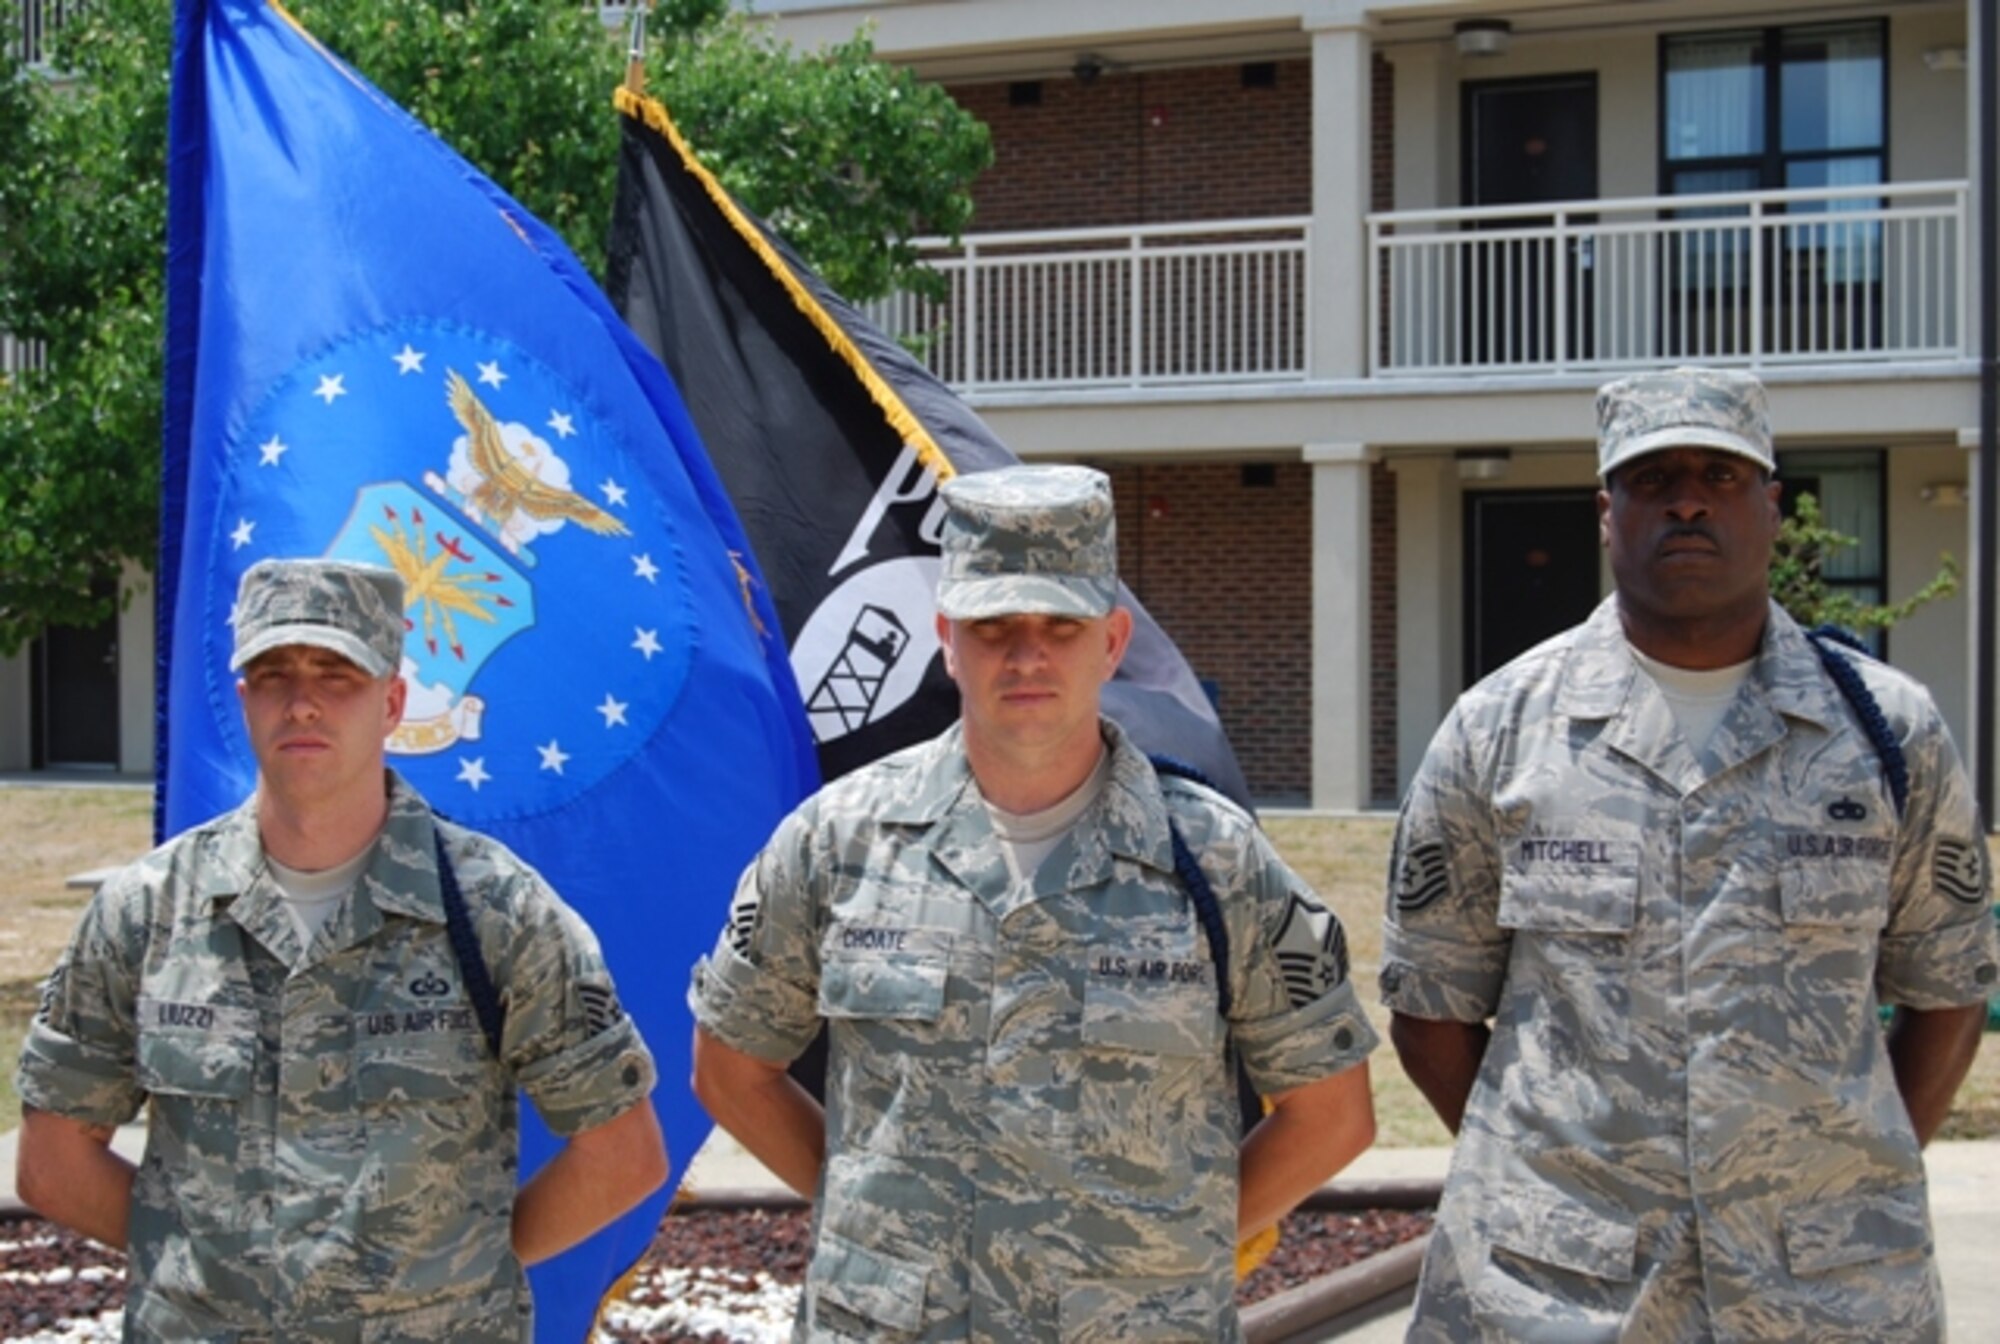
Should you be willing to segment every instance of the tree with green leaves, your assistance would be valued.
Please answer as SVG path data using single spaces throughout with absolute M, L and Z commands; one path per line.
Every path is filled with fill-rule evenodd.
M 48 71 L 22 71 L 0 50 L 0 260 L 0 329 L 45 346 L 47 368 L 0 378 L 0 653 L 13 653 L 49 623 L 86 624 L 108 615 L 104 583 L 128 559 L 150 568 L 156 551 L 161 413 L 166 140 L 172 6 L 157 0 L 91 0 L 54 37 Z M 646 89 L 669 105 L 690 142 L 740 201 L 769 220 L 834 286 L 857 301 L 931 284 L 908 240 L 923 234 L 959 235 L 971 218 L 970 182 L 992 159 L 986 128 L 937 88 L 876 60 L 866 33 L 820 52 L 798 53 L 727 0 L 662 0 L 652 18 Z M 534 0 L 299 0 L 289 7 L 302 24 L 563 235 L 594 274 L 601 275 L 614 188 L 619 127 L 610 92 L 625 73 L 625 34 L 606 27 L 595 6 Z M 18 0 L 0 0 L 1 31 L 12 31 Z
M 1957 592 L 1958 564 L 1948 553 L 1940 555 L 1940 571 L 1914 593 L 1899 602 L 1878 604 L 1861 601 L 1850 591 L 1835 587 L 1826 579 L 1826 564 L 1841 552 L 1858 544 L 1857 539 L 1826 524 L 1816 499 L 1809 491 L 1795 497 L 1792 514 L 1783 520 L 1773 550 L 1769 574 L 1771 594 L 1790 615 L 1808 630 L 1829 623 L 1857 634 L 1886 629 L 1925 605 Z

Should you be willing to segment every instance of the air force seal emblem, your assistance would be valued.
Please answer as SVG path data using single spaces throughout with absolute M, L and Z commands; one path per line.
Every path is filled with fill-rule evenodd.
M 686 673 L 693 607 L 666 512 L 614 428 L 556 373 L 510 341 L 468 328 L 418 321 L 377 329 L 336 343 L 279 380 L 231 445 L 218 525 L 232 571 L 214 576 L 207 597 L 221 623 L 242 570 L 263 557 L 319 554 L 395 568 L 405 583 L 407 713 L 387 744 L 396 764 L 451 815 L 471 822 L 544 811 L 590 787 L 641 747 L 669 708 Z M 242 730 L 233 713 L 222 720 L 238 739 Z

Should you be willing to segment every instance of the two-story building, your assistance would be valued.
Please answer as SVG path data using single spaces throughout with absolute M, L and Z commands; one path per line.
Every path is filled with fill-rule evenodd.
M 1970 51 L 1992 0 L 1757 0 L 1157 0 L 1141 6 L 1102 0 L 754 0 L 753 7 L 798 46 L 841 40 L 867 21 L 881 55 L 942 83 L 992 127 L 998 161 L 978 185 L 975 232 L 934 257 L 953 285 L 946 305 L 884 304 L 886 325 L 928 335 L 931 362 L 1023 457 L 1094 462 L 1116 480 L 1125 576 L 1209 682 L 1258 795 L 1337 808 L 1393 803 L 1457 692 L 1522 649 L 1581 618 L 1608 588 L 1594 516 L 1593 387 L 1622 371 L 1701 361 L 1753 368 L 1767 380 L 1788 491 L 1812 490 L 1833 522 L 1860 539 L 1831 575 L 1862 594 L 1900 596 L 1930 577 L 1944 551 L 1969 564 L 1978 409 L 1976 233 L 1971 179 L 1980 141 Z M 141 575 L 138 599 L 98 631 L 54 631 L 26 655 L 0 662 L 0 770 L 72 764 L 151 768 L 153 623 Z M 1896 626 L 1883 651 L 1932 686 L 1962 747 L 1970 749 L 1973 605 L 1968 589 Z
M 131 599 L 117 616 L 93 628 L 53 627 L 14 657 L 0 658 L 0 772 L 75 766 L 144 775 L 152 772 L 154 738 L 152 589 L 149 577 L 137 566 L 128 566 L 121 579 Z M 40 78 L 58 78 L 49 63 L 50 40 L 58 27 L 87 0 L 25 0 L 11 8 L 0 37 L 10 56 Z M 11 378 L 42 363 L 40 348 L 0 331 L 0 396 Z
M 1830 575 L 1865 594 L 1901 596 L 1935 574 L 1943 551 L 1968 564 L 1978 401 L 1972 173 L 1978 139 L 1969 55 L 1983 1 L 1369 0 L 911 0 L 881 4 L 758 0 L 784 37 L 807 47 L 872 23 L 879 55 L 942 83 L 992 127 L 998 161 L 978 186 L 974 233 L 936 259 L 953 280 L 949 304 L 884 308 L 890 326 L 931 335 L 931 362 L 1024 458 L 1089 461 L 1115 477 L 1126 578 L 1209 681 L 1257 793 L 1335 807 L 1393 803 L 1457 692 L 1525 648 L 1581 618 L 1609 588 L 1595 523 L 1593 387 L 1620 372 L 1699 361 L 1753 368 L 1767 381 L 1786 488 L 1814 492 L 1830 520 L 1859 539 Z M 1933 688 L 1960 743 L 1970 748 L 1971 599 L 1966 590 L 1895 627 L 1884 652 Z

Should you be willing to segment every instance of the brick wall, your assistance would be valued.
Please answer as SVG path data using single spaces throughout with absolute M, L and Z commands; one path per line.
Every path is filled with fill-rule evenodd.
M 1271 485 L 1246 485 L 1241 462 L 1111 467 L 1117 509 L 1121 576 L 1186 656 L 1198 676 L 1216 683 L 1221 717 L 1256 798 L 1300 803 L 1309 795 L 1311 774 L 1311 469 L 1297 461 L 1269 464 Z
M 1274 86 L 1244 88 L 1239 64 L 1121 74 L 1107 71 L 1088 87 L 1069 77 L 1042 79 L 1040 105 L 1013 106 L 1005 82 L 952 86 L 952 96 L 991 127 L 996 162 L 976 183 L 973 232 L 1138 224 L 1309 213 L 1310 207 L 1310 64 L 1305 61 L 1277 61 Z
M 1042 80 L 1039 105 L 1014 106 L 1006 82 L 955 86 L 951 93 L 992 128 L 997 160 L 976 186 L 975 232 L 1307 214 L 1311 208 L 1311 63 L 1278 61 L 1272 87 L 1244 87 L 1240 65 L 1104 74 L 1089 87 L 1067 77 Z M 1123 576 L 1204 678 L 1218 683 L 1222 716 L 1255 794 L 1264 800 L 1304 800 L 1311 784 L 1311 474 L 1302 462 L 1276 462 L 1273 486 L 1244 486 L 1241 462 L 1117 467 L 1111 472 L 1118 501 Z M 1380 463 L 1371 470 L 1369 788 L 1375 803 L 1392 803 L 1396 796 L 1396 662 L 1395 477 Z M 1378 53 L 1371 72 L 1371 209 L 1393 207 L 1393 68 Z
M 1397 702 L 1396 475 L 1382 462 L 1371 464 L 1370 486 L 1369 589 L 1370 631 L 1370 724 L 1369 795 L 1375 805 L 1390 805 L 1397 801 Z
M 1378 805 L 1393 805 L 1397 800 L 1397 675 L 1398 614 L 1396 555 L 1396 476 L 1380 461 L 1371 467 L 1370 514 L 1370 734 L 1369 777 L 1371 801 Z M 1379 52 L 1373 56 L 1371 72 L 1371 211 L 1394 209 L 1393 68 Z

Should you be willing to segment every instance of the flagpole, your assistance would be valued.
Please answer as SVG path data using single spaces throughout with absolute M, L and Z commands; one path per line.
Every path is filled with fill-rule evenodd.
M 631 17 L 629 33 L 628 62 L 623 86 L 634 95 L 644 94 L 645 21 L 653 0 L 647 0 L 643 4 L 634 2 L 630 6 Z

